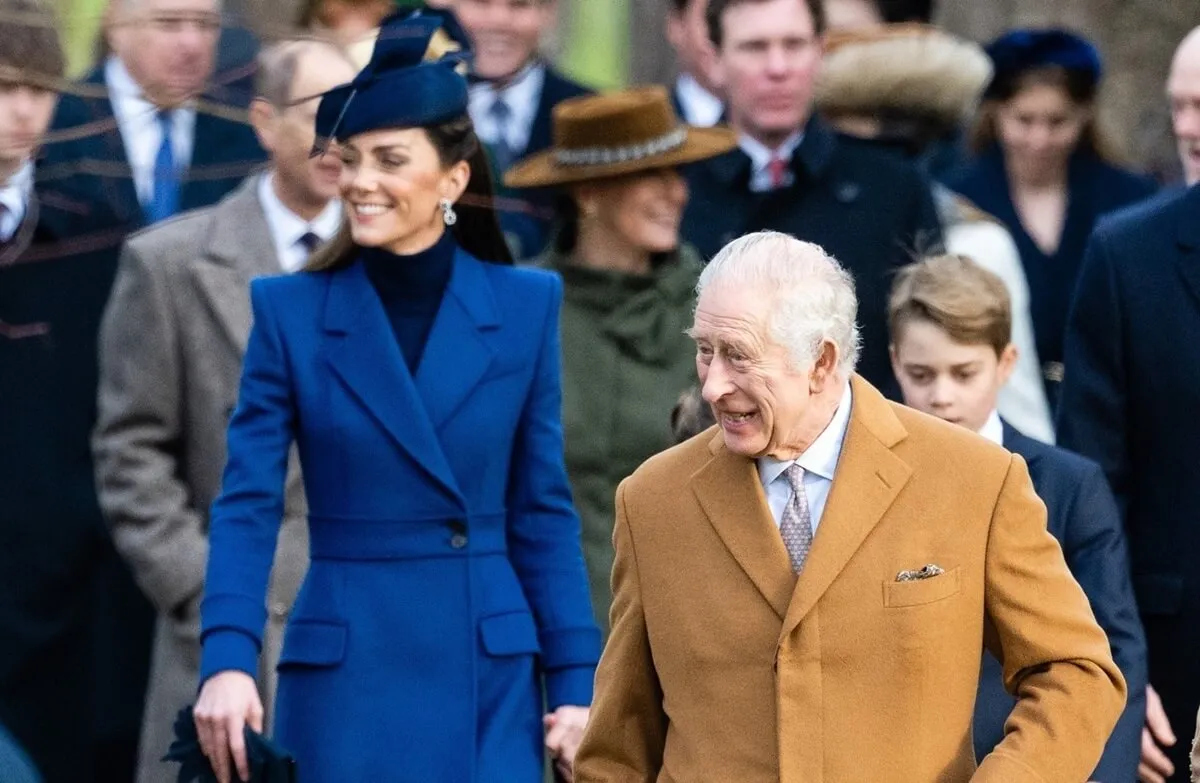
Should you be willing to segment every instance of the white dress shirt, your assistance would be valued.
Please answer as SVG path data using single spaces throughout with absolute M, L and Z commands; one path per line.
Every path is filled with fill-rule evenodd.
M 28 161 L 0 186 L 0 242 L 5 242 L 11 239 L 21 224 L 27 212 L 29 200 L 32 194 L 34 175 L 34 166 L 32 161 Z
M 105 65 L 105 79 L 114 114 L 123 141 L 128 162 L 131 168 L 139 202 L 144 206 L 153 199 L 155 160 L 162 142 L 162 133 L 157 116 L 158 108 L 145 97 L 142 90 L 119 59 L 110 56 Z M 196 118 L 196 112 L 193 106 L 183 105 L 172 112 L 172 148 L 176 166 L 182 171 L 187 169 L 192 158 Z
M 481 81 L 471 85 L 469 93 L 469 112 L 478 136 L 484 143 L 493 145 L 497 143 L 500 133 L 495 117 L 491 113 L 492 106 L 498 98 L 502 98 L 509 108 L 510 113 L 504 138 L 509 149 L 520 155 L 527 147 L 540 102 L 545 79 L 545 66 L 540 63 L 531 63 L 506 84 L 498 89 L 493 83 Z
M 720 121 L 725 109 L 722 100 L 708 91 L 689 73 L 684 72 L 678 77 L 675 87 L 675 94 L 679 102 L 683 115 L 683 119 L 687 124 L 702 127 L 713 127 Z
M 797 131 L 790 136 L 777 148 L 773 150 L 745 134 L 739 134 L 738 145 L 751 159 L 752 167 L 750 190 L 754 192 L 766 192 L 773 189 L 769 165 L 773 159 L 780 158 L 789 162 L 803 139 L 803 132 Z M 794 180 L 794 176 L 790 169 L 785 174 L 783 187 L 790 186 Z
M 812 531 L 815 536 L 827 501 L 848 428 L 852 404 L 850 384 L 846 383 L 841 399 L 832 419 L 815 441 L 796 460 L 782 461 L 769 457 L 761 457 L 757 461 L 759 475 L 774 522 L 778 526 L 781 522 L 784 511 L 792 498 L 792 491 L 784 472 L 794 463 L 799 464 L 804 471 L 803 485 L 809 509 Z
M 993 410 L 987 420 L 978 432 L 979 435 L 996 444 L 1003 447 L 1003 424 L 1000 416 L 997 410 Z
M 296 272 L 308 261 L 309 251 L 300 243 L 300 239 L 309 232 L 318 236 L 324 242 L 328 242 L 336 233 L 343 217 L 339 199 L 332 199 L 313 221 L 306 222 L 283 204 L 275 192 L 273 185 L 273 174 L 267 173 L 259 178 L 257 192 L 281 267 L 286 272 Z

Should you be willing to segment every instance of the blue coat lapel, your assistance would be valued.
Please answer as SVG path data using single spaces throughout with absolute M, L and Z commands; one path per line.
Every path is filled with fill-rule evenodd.
M 435 429 L 440 429 L 465 400 L 484 376 L 493 359 L 493 352 L 486 337 L 486 332 L 498 328 L 500 320 L 487 271 L 482 263 L 459 249 L 448 288 L 432 327 L 416 377 L 416 387 Z
M 428 414 L 426 406 L 408 371 L 385 312 L 360 262 L 331 274 L 324 326 L 327 335 L 326 356 L 333 369 L 347 387 L 398 445 L 460 504 L 465 504 Z M 431 341 L 424 354 L 429 357 L 441 349 Z M 456 364 L 453 358 L 445 358 L 440 363 Z M 446 320 L 439 315 L 437 322 Z

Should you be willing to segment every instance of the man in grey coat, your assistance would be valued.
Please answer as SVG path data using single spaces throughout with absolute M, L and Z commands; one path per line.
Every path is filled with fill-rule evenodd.
M 251 121 L 262 145 L 270 154 L 269 170 L 251 177 L 216 206 L 191 212 L 132 236 L 123 250 L 114 291 L 101 330 L 98 420 L 93 439 L 100 502 L 117 546 L 159 615 L 140 749 L 138 783 L 169 783 L 177 771 L 160 760 L 171 742 L 175 713 L 195 700 L 199 674 L 199 609 L 208 552 L 207 519 L 210 505 L 218 493 L 226 456 L 225 427 L 237 399 L 242 359 L 251 326 L 249 282 L 254 277 L 292 272 L 303 266 L 314 247 L 332 238 L 343 222 L 336 195 L 341 166 L 335 154 L 311 158 L 318 95 L 353 78 L 354 68 L 342 50 L 320 41 L 285 41 L 263 51 Z M 287 494 L 270 594 L 260 686 L 268 710 L 274 694 L 274 668 L 287 615 L 307 567 L 306 505 L 294 454 L 287 479 Z

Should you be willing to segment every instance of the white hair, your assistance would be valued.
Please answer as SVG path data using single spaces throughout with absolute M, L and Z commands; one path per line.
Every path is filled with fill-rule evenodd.
M 796 367 L 808 366 L 819 358 L 823 345 L 829 343 L 836 347 L 839 371 L 846 377 L 853 373 L 859 359 L 861 338 L 856 322 L 857 300 L 852 276 L 819 246 L 779 232 L 763 231 L 743 236 L 726 245 L 703 270 L 696 287 L 698 296 L 716 284 L 759 290 L 771 298 L 772 302 L 768 323 L 769 336 L 790 352 Z

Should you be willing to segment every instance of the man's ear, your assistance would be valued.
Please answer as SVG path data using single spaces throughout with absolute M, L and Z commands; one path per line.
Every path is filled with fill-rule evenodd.
M 262 148 L 269 153 L 273 151 L 275 146 L 277 110 L 272 104 L 264 99 L 256 97 L 251 103 L 249 109 L 249 120 Z
M 810 393 L 815 394 L 823 392 L 836 379 L 838 364 L 840 360 L 838 349 L 835 344 L 829 341 L 824 341 L 814 363 L 810 376 Z

